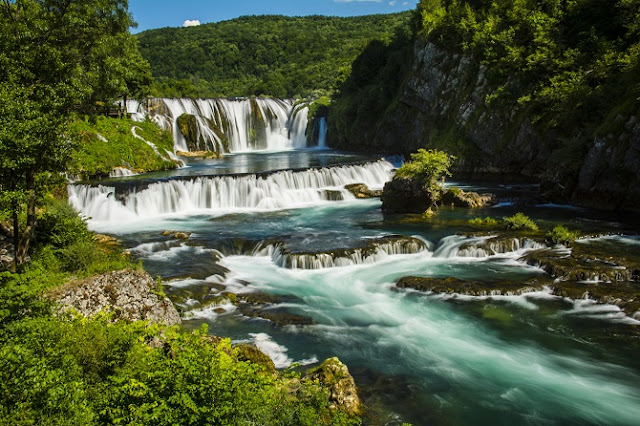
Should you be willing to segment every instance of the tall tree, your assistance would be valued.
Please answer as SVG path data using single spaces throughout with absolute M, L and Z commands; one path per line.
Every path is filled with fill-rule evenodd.
M 2 0 L 0 9 L 0 209 L 10 216 L 12 224 L 11 231 L 15 250 L 14 270 L 26 260 L 36 218 L 36 209 L 39 197 L 38 183 L 49 174 L 63 172 L 72 148 L 71 143 L 65 135 L 66 121 L 74 112 L 93 113 L 110 108 L 115 99 L 141 94 L 150 79 L 149 66 L 140 58 L 135 40 L 128 30 L 134 24 L 128 10 L 128 0 Z

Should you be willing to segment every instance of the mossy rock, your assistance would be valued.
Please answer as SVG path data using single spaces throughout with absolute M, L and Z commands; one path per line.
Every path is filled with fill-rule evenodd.
M 257 348 L 253 345 L 249 344 L 239 344 L 235 346 L 238 352 L 238 361 L 244 361 L 259 365 L 264 367 L 266 372 L 276 376 L 277 373 L 276 368 L 274 363 L 269 356 L 264 353 Z
M 346 365 L 341 362 L 337 357 L 333 357 L 326 360 L 319 366 L 308 371 L 302 380 L 309 382 L 318 382 L 330 391 L 330 408 L 340 410 L 350 416 L 360 416 L 362 413 L 362 404 L 357 393 L 355 382 Z
M 433 277 L 424 277 L 408 276 L 402 278 L 396 282 L 396 288 L 401 289 L 405 289 L 409 288 L 423 292 L 431 292 L 441 294 L 457 294 L 473 296 L 518 295 L 541 290 L 547 285 L 551 284 L 552 280 L 547 277 L 536 277 L 523 282 L 501 281 L 491 282 L 467 281 L 452 277 L 439 278 Z
M 353 194 L 356 198 L 360 199 L 364 199 L 380 197 L 382 196 L 382 190 L 372 190 L 368 188 L 368 186 L 362 183 L 357 183 L 353 184 L 345 185 L 345 189 Z
M 628 315 L 640 320 L 640 283 L 628 282 L 591 283 L 559 281 L 552 285 L 554 295 L 569 298 L 575 300 L 588 298 L 597 302 L 610 304 L 618 306 Z
M 451 188 L 443 193 L 438 205 L 466 208 L 479 208 L 488 207 L 497 204 L 497 197 L 493 194 L 488 193 L 480 194 L 471 191 L 467 192 L 456 188 Z

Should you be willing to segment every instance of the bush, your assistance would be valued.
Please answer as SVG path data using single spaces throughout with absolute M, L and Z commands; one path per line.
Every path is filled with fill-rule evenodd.
M 469 220 L 469 224 L 475 226 L 493 227 L 498 225 L 498 221 L 495 219 L 491 217 L 485 217 L 484 219 L 482 218 L 476 218 Z
M 34 243 L 37 247 L 43 247 L 49 245 L 57 249 L 62 248 L 79 241 L 92 241 L 92 235 L 88 228 L 85 220 L 81 218 L 75 210 L 63 200 L 56 200 L 49 203 L 41 217 L 37 221 L 35 230 Z
M 514 230 L 527 230 L 538 231 L 538 226 L 530 218 L 523 214 L 524 213 L 519 212 L 513 216 L 504 218 L 503 221 L 507 229 Z
M 571 231 L 565 227 L 561 225 L 556 225 L 547 235 L 548 239 L 554 244 L 561 244 L 567 246 L 569 246 L 575 242 L 579 235 L 579 231 Z
M 411 161 L 404 164 L 397 170 L 396 176 L 400 178 L 415 179 L 419 181 L 427 188 L 434 190 L 442 190 L 440 180 L 447 176 L 452 176 L 449 170 L 451 163 L 455 158 L 442 151 L 436 150 L 427 150 L 420 148 L 417 153 L 411 154 Z

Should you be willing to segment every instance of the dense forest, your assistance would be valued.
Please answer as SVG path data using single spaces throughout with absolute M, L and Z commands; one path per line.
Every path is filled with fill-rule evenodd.
M 633 201 L 626 185 L 634 180 L 638 155 L 633 147 L 635 121 L 640 109 L 640 2 L 633 0 L 605 2 L 587 0 L 503 1 L 422 0 L 418 6 L 420 16 L 410 39 L 397 38 L 387 43 L 372 43 L 354 63 L 351 75 L 335 94 L 330 121 L 330 144 L 339 148 L 409 152 L 423 146 L 445 149 L 461 158 L 458 164 L 472 170 L 493 168 L 514 174 L 522 171 L 553 183 L 560 183 L 569 197 L 580 184 L 586 190 L 606 181 L 608 189 L 599 190 L 601 196 L 625 197 L 625 204 Z M 594 140 L 599 145 L 600 153 L 594 152 Z M 359 145 L 361 140 L 371 141 L 367 146 Z M 410 137 L 397 138 L 399 132 Z
M 169 97 L 227 97 L 261 95 L 280 97 L 301 97 L 329 91 L 342 81 L 349 72 L 352 61 L 372 39 L 386 40 L 392 39 L 397 27 L 405 27 L 412 16 L 411 11 L 397 14 L 344 18 L 316 16 L 307 17 L 249 16 L 227 21 L 186 28 L 168 28 L 146 31 L 138 34 L 141 53 L 149 61 L 155 81 L 155 95 Z

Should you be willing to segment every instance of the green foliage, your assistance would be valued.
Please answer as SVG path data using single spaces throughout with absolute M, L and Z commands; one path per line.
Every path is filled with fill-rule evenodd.
M 574 243 L 579 236 L 579 231 L 571 231 L 565 227 L 561 225 L 556 225 L 547 235 L 548 239 L 554 244 L 563 244 L 561 245 L 569 246 Z
M 514 216 L 508 217 L 503 218 L 503 222 L 506 228 L 512 230 L 526 230 L 537 231 L 538 227 L 532 219 L 520 212 L 517 212 Z
M 415 179 L 421 182 L 427 188 L 434 190 L 440 190 L 445 176 L 451 176 L 450 169 L 451 163 L 455 158 L 442 151 L 420 149 L 415 153 L 411 153 L 411 161 L 404 164 L 397 170 L 396 177 L 410 179 Z
M 338 80 L 343 80 L 352 62 L 372 39 L 389 40 L 396 27 L 405 25 L 411 17 L 409 13 L 345 18 L 316 16 L 302 17 L 262 16 L 247 16 L 232 20 L 186 28 L 166 28 L 141 32 L 138 37 L 142 54 L 151 64 L 153 74 L 156 79 L 155 95 L 171 97 L 205 97 L 267 95 L 278 97 L 315 97 L 334 88 Z
M 94 123 L 87 119 L 73 121 L 70 126 L 69 135 L 78 147 L 72 154 L 70 163 L 68 167 L 68 173 L 86 178 L 101 176 L 108 176 L 114 167 L 127 167 L 139 172 L 176 168 L 174 163 L 170 159 L 167 152 L 173 152 L 173 141 L 170 133 L 161 129 L 152 122 L 148 121 L 140 123 L 127 119 L 119 119 L 104 117 L 97 117 Z M 158 153 L 144 141 L 145 140 L 156 145 Z M 137 138 L 133 131 L 144 140 Z
M 29 246 L 36 219 L 36 208 L 42 199 L 41 182 L 64 171 L 73 147 L 71 139 L 65 136 L 67 121 L 72 111 L 92 113 L 108 111 L 116 98 L 142 95 L 149 80 L 149 67 L 137 52 L 136 41 L 128 31 L 133 22 L 127 8 L 127 0 L 84 0 L 55 2 L 31 0 L 17 0 L 0 2 L 0 169 L 1 209 L 8 213 L 18 234 L 14 241 L 15 257 L 14 270 L 28 259 Z M 24 210 L 24 221 L 19 217 Z
M 421 0 L 418 7 L 422 22 L 421 33 L 444 47 L 473 55 L 487 65 L 495 90 L 487 99 L 490 104 L 507 103 L 529 109 L 531 118 L 548 128 L 583 132 L 585 126 L 592 132 L 603 123 L 609 112 L 621 103 L 632 101 L 637 105 L 640 94 L 639 76 L 640 42 L 638 38 L 638 22 L 640 0 L 623 0 L 611 2 L 599 2 L 590 0 L 496 1 Z
M 473 225 L 474 226 L 489 227 L 493 227 L 498 226 L 499 222 L 494 218 L 491 217 L 479 218 L 480 217 L 469 220 L 469 224 Z

